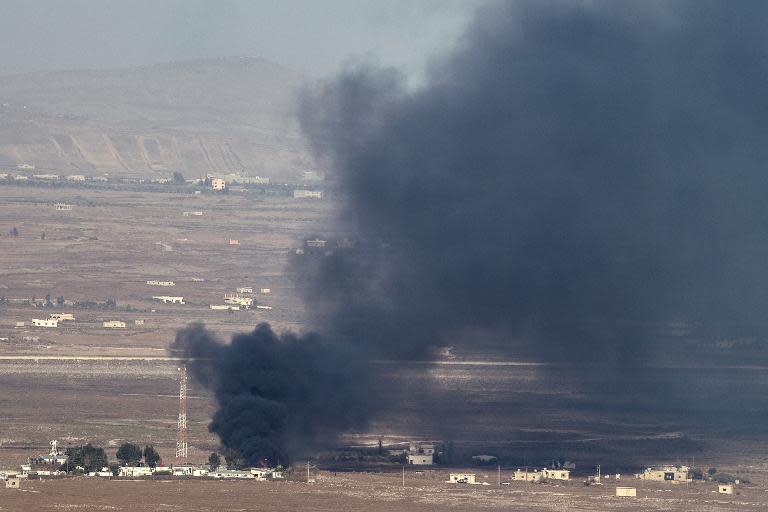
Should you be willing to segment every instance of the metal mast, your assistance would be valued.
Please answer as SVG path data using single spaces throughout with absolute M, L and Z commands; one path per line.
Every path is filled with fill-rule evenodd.
M 180 375 L 179 380 L 180 384 L 179 391 L 179 411 L 177 428 L 176 457 L 177 462 L 186 461 L 188 454 L 187 418 L 187 371 L 186 366 L 179 368 Z

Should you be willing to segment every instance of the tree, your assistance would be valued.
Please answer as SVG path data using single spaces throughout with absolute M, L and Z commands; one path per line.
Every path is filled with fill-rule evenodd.
M 51 294 L 49 293 L 46 294 L 44 306 L 48 308 L 53 307 L 53 304 L 51 298 Z
M 245 459 L 239 451 L 229 448 L 227 448 L 224 453 L 226 464 L 228 469 L 240 469 L 245 467 L 246 463 Z
M 178 171 L 174 171 L 173 174 L 173 181 L 175 184 L 182 185 L 186 183 L 185 177 L 184 177 L 182 173 Z
M 152 468 L 155 468 L 161 460 L 160 454 L 156 451 L 152 445 L 147 445 L 144 449 L 143 453 L 146 465 Z
M 218 453 L 214 452 L 213 451 L 209 457 L 208 462 L 212 469 L 217 469 L 221 464 L 221 459 Z
M 713 467 L 710 467 L 707 472 L 709 473 L 707 474 L 711 476 L 714 475 L 717 471 L 717 469 Z
M 65 453 L 67 457 L 67 461 L 64 466 L 64 471 L 69 471 L 73 470 L 78 466 L 82 467 L 84 472 L 88 473 L 101 470 L 104 467 L 108 466 L 108 459 L 103 448 L 96 448 L 89 443 L 83 446 L 72 447 L 66 449 Z
M 41 240 L 45 240 L 45 232 L 42 232 L 41 236 Z
M 64 295 L 60 296 L 56 299 L 56 303 L 60 306 L 64 305 L 65 300 L 63 296 Z
M 14 236 L 14 238 L 19 236 L 19 232 L 17 228 L 15 226 L 11 229 L 10 234 L 13 238 Z
M 105 304 L 107 309 L 116 309 L 117 305 L 116 299 L 112 298 L 107 298 Z
M 137 464 L 141 461 L 143 454 L 141 447 L 132 443 L 124 443 L 117 450 L 116 456 L 122 465 L 126 465 L 133 466 Z

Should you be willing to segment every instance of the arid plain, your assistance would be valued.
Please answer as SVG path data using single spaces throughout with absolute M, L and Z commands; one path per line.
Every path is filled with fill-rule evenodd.
M 0 307 L 0 410 L 0 464 L 8 468 L 46 451 L 49 439 L 59 439 L 63 446 L 90 442 L 107 448 L 111 459 L 122 441 L 156 445 L 166 461 L 173 458 L 178 401 L 177 365 L 167 350 L 179 327 L 201 320 L 224 341 L 266 320 L 278 330 L 304 331 L 308 326 L 306 306 L 287 268 L 290 256 L 307 236 L 314 236 L 333 214 L 334 202 L 235 193 L 221 194 L 9 185 L 0 186 L 1 251 L 0 295 L 9 301 Z M 557 368 L 460 355 L 433 362 L 383 363 L 379 366 L 391 385 L 370 391 L 374 409 L 368 429 L 346 436 L 347 447 L 374 446 L 379 438 L 392 445 L 414 439 L 454 441 L 461 454 L 496 453 L 503 462 L 502 480 L 508 480 L 513 466 L 563 455 L 578 462 L 577 475 L 592 473 L 595 464 L 629 475 L 646 464 L 669 462 L 724 469 L 752 481 L 734 496 L 717 496 L 711 482 L 685 486 L 638 485 L 637 500 L 612 498 L 613 486 L 584 487 L 579 476 L 570 484 L 496 486 L 496 468 L 472 468 L 491 487 L 458 488 L 445 484 L 448 468 L 408 473 L 404 489 L 398 467 L 377 466 L 368 472 L 319 471 L 316 485 L 306 485 L 299 470 L 286 483 L 100 482 L 77 479 L 29 482 L 21 492 L 2 492 L 2 509 L 59 509 L 63 502 L 82 509 L 138 510 L 160 502 L 193 510 L 248 510 L 256 506 L 285 511 L 310 502 L 315 510 L 493 509 L 518 510 L 761 510 L 768 506 L 766 447 L 759 430 L 763 417 L 759 399 L 768 389 L 765 369 L 657 368 L 662 383 L 678 372 L 700 372 L 702 387 L 678 393 L 691 398 L 675 402 L 623 404 L 614 389 L 574 388 Z M 219 442 L 206 428 L 216 405 L 208 392 L 192 381 L 189 394 L 190 459 L 202 463 Z M 228 312 L 209 309 L 238 287 L 253 287 L 255 302 L 272 308 Z M 72 313 L 76 320 L 61 322 L 56 329 L 29 326 L 32 318 L 46 318 L 51 313 Z M 154 295 L 184 296 L 185 304 L 161 304 Z M 53 308 L 23 303 L 51 295 Z M 748 417 L 735 415 L 745 402 L 758 404 Z M 125 329 L 104 329 L 103 321 L 125 321 Z M 147 280 L 174 281 L 173 288 L 148 285 Z M 55 202 L 72 204 L 72 211 L 56 211 Z M 114 298 L 115 310 L 98 305 Z M 454 411 L 456 399 L 465 405 Z M 19 236 L 8 235 L 15 226 Z M 183 215 L 198 210 L 204 215 Z M 708 387 L 714 377 L 719 386 Z

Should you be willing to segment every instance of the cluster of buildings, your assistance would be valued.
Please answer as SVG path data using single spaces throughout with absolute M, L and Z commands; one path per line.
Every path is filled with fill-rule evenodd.
M 224 293 L 224 304 L 210 304 L 210 310 L 237 311 L 241 309 L 249 309 L 255 306 L 257 309 L 272 310 L 271 306 L 255 304 L 253 296 L 254 292 L 254 288 L 250 286 L 236 287 L 236 293 Z M 271 288 L 261 288 L 258 293 L 265 294 L 271 294 Z
M 114 476 L 135 478 L 158 476 L 201 477 L 217 479 L 250 479 L 262 481 L 284 478 L 282 470 L 270 468 L 225 469 L 211 468 L 206 465 L 188 465 L 161 466 L 152 467 L 146 466 L 122 466 L 118 468 L 118 474 Z M 88 476 L 113 476 L 105 467 L 102 471 Z M 99 474 L 106 471 L 108 474 Z
M 109 468 L 105 467 L 87 474 L 92 477 L 118 477 L 135 478 L 159 476 L 199 477 L 219 479 L 248 479 L 264 481 L 285 478 L 281 468 L 248 468 L 240 470 L 212 468 L 208 465 L 198 465 L 182 464 L 180 465 L 150 467 L 145 465 L 135 466 L 120 466 L 114 474 Z M 47 454 L 29 458 L 26 464 L 22 464 L 19 470 L 0 470 L 0 480 L 6 480 L 6 487 L 18 488 L 21 479 L 32 477 L 61 476 L 68 474 L 62 470 L 69 458 L 58 450 L 58 442 L 54 440 L 49 443 L 52 450 Z M 71 470 L 84 468 L 68 468 Z
M 75 319 L 74 315 L 70 313 L 51 313 L 48 319 L 32 319 L 32 326 L 38 327 L 53 328 L 57 328 L 59 322 L 64 321 L 74 321 Z M 17 322 L 16 327 L 22 327 L 24 326 L 23 322 Z
M 75 321 L 75 316 L 71 313 L 51 313 L 47 319 L 32 318 L 32 327 L 54 328 L 58 328 L 59 322 L 68 321 Z M 126 328 L 126 322 L 119 320 L 108 320 L 102 322 L 102 327 L 110 329 L 122 329 Z M 22 328 L 25 326 L 25 322 L 16 322 L 15 327 Z M 144 321 L 142 320 L 136 320 L 136 325 L 143 325 Z

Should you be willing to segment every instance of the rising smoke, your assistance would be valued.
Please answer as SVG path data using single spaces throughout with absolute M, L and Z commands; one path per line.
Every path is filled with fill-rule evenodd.
M 531 355 L 539 360 L 595 363 L 616 369 L 610 379 L 631 374 L 655 356 L 658 327 L 680 322 L 700 333 L 765 333 L 764 312 L 768 310 L 768 275 L 762 266 L 768 255 L 768 134 L 767 3 L 759 2 L 646 1 L 534 1 L 494 3 L 480 10 L 457 46 L 433 62 L 424 85 L 412 91 L 398 71 L 357 64 L 305 99 L 301 122 L 319 159 L 326 162 L 343 203 L 339 221 L 350 226 L 355 247 L 307 258 L 297 263 L 321 339 L 278 338 L 262 325 L 252 335 L 236 337 L 230 348 L 202 342 L 190 354 L 211 353 L 216 361 L 211 379 L 221 407 L 211 427 L 225 443 L 256 455 L 286 452 L 288 439 L 362 424 L 365 414 L 317 426 L 316 422 L 360 400 L 355 380 L 366 370 L 349 372 L 373 357 L 422 357 L 434 345 L 480 345 L 495 353 Z M 180 332 L 179 343 L 188 347 L 200 328 Z M 318 388 L 303 378 L 308 371 L 320 379 Z M 338 355 L 350 353 L 347 367 L 339 368 Z M 331 383 L 339 389 L 332 395 L 321 390 Z
M 316 335 L 298 336 L 291 334 L 276 335 L 268 324 L 262 323 L 251 333 L 235 335 L 229 345 L 222 344 L 200 324 L 193 324 L 178 331 L 172 350 L 180 351 L 191 359 L 188 363 L 195 379 L 213 391 L 219 407 L 209 427 L 211 431 L 216 433 L 225 447 L 234 450 L 253 466 L 265 460 L 272 464 L 285 464 L 308 448 L 317 448 L 334 441 L 337 431 L 364 426 L 366 415 L 366 377 L 364 365 L 352 359 L 352 351 L 329 346 Z

